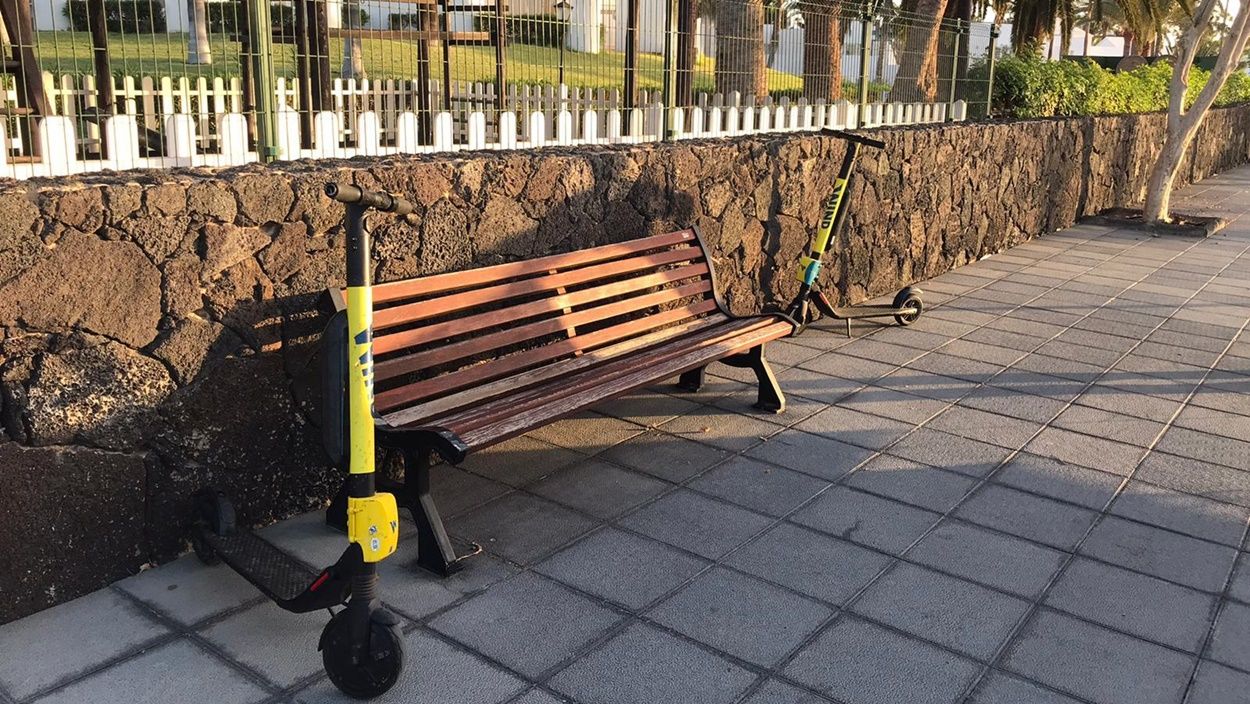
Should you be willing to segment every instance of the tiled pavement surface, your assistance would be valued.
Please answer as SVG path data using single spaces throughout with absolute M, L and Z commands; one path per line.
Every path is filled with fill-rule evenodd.
M 383 569 L 388 603 L 406 619 L 409 669 L 387 701 L 444 704 L 640 703 L 1057 704 L 1066 702 L 1227 704 L 1250 701 L 1250 442 L 1250 169 L 1240 169 L 1184 191 L 1181 207 L 1240 218 L 1213 240 L 1157 238 L 1100 227 L 1074 227 L 927 282 L 929 313 L 911 328 L 864 326 L 853 341 L 821 330 L 775 345 L 772 355 L 791 401 L 787 414 L 767 417 L 749 412 L 750 386 L 721 376 L 699 395 L 639 394 L 507 444 L 434 479 L 453 533 L 486 546 L 465 571 L 443 582 L 410 569 L 412 540 Z M 277 610 L 224 568 L 205 568 L 190 556 L 0 629 L 0 702 L 328 702 L 336 699 L 313 648 L 325 615 L 292 616 Z M 266 529 L 262 535 L 317 566 L 335 558 L 343 540 L 310 514 Z

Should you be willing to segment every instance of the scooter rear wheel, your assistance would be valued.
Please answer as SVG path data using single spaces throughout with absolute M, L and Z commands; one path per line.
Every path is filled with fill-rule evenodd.
M 220 563 L 220 557 L 204 538 L 201 531 L 206 530 L 224 538 L 235 531 L 235 509 L 223 492 L 209 487 L 196 493 L 193 498 L 195 515 L 194 519 L 197 524 L 191 531 L 191 547 L 203 564 L 214 565 Z
M 388 691 L 398 680 L 403 667 L 404 656 L 403 639 L 398 620 L 393 618 L 373 618 L 370 622 L 370 640 L 367 653 L 362 660 L 356 661 L 353 655 L 351 628 L 347 608 L 335 614 L 325 628 L 322 638 L 322 652 L 323 664 L 331 682 L 347 696 L 357 699 L 372 699 Z
M 896 295 L 893 304 L 896 309 L 914 309 L 913 313 L 897 314 L 893 317 L 900 326 L 907 326 L 917 321 L 922 315 L 924 308 L 923 302 L 920 296 L 920 291 L 911 287 L 906 287 Z

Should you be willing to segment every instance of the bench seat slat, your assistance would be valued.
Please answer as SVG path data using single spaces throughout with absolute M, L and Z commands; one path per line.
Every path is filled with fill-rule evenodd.
M 432 295 L 533 274 L 602 262 L 648 251 L 697 241 L 693 230 L 688 229 L 680 231 L 539 258 L 461 271 L 375 285 L 373 293 L 375 304 L 383 304 L 406 298 Z
M 573 373 L 644 348 L 719 325 L 729 319 L 721 315 L 715 314 L 662 329 L 592 350 L 578 356 L 545 365 L 491 382 L 473 386 L 423 403 L 406 407 L 384 416 L 386 421 L 394 426 L 419 425 L 435 417 L 448 414 L 456 410 L 485 402 L 550 380 L 567 376 Z
M 495 444 L 607 399 L 623 394 L 655 381 L 675 376 L 708 363 L 790 334 L 792 327 L 788 322 L 776 322 L 767 326 L 713 345 L 690 349 L 683 340 L 675 340 L 669 345 L 685 351 L 654 364 L 647 362 L 645 355 L 639 358 L 640 366 L 630 373 L 618 376 L 603 383 L 592 383 L 575 393 L 555 397 L 546 403 L 520 412 L 507 414 L 490 423 L 460 431 L 452 427 L 469 448 Z M 593 375 L 597 371 L 593 369 L 582 373 Z
M 538 386 L 511 394 L 495 403 L 467 405 L 448 415 L 432 418 L 428 422 L 460 431 L 487 424 L 500 417 L 524 412 L 530 408 L 545 405 L 555 398 L 576 393 L 585 389 L 663 362 L 690 350 L 718 346 L 730 341 L 752 335 L 755 331 L 775 325 L 775 319 L 768 317 L 728 319 L 708 329 L 620 358 L 609 361 L 574 377 L 553 380 L 550 384 Z M 666 378 L 660 375 L 654 381 Z
M 705 301 L 629 321 L 596 331 L 557 341 L 547 345 L 509 355 L 488 364 L 481 364 L 441 375 L 428 380 L 380 392 L 375 397 L 375 405 L 380 412 L 386 413 L 397 408 L 477 383 L 497 378 L 525 368 L 591 349 L 714 312 L 718 309 L 714 300 Z
M 636 292 L 693 278 L 702 278 L 710 273 L 706 264 L 700 263 L 581 290 L 549 297 L 510 307 L 420 327 L 415 329 L 380 335 L 374 339 L 374 353 L 380 356 L 398 350 L 417 346 L 441 339 L 478 332 L 507 323 L 548 314 L 604 299 Z M 710 281 L 704 281 L 704 289 L 710 292 Z
M 650 273 L 663 266 L 694 262 L 704 257 L 698 247 L 684 247 L 605 263 L 584 268 L 550 274 L 530 279 L 499 284 L 377 310 L 373 322 L 375 330 L 409 324 L 434 317 L 479 306 L 557 290 L 566 287 L 584 284 L 638 272 Z
M 598 322 L 644 310 L 667 303 L 671 303 L 703 293 L 707 290 L 707 282 L 698 282 L 665 289 L 506 329 L 412 354 L 375 362 L 375 380 L 384 381 L 405 374 L 460 361 L 509 346 L 524 343 L 565 330 L 570 326 Z

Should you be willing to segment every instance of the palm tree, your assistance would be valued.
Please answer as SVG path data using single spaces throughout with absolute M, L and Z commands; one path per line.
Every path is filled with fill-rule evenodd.
M 717 92 L 727 95 L 737 90 L 743 97 L 750 95 L 761 97 L 767 94 L 763 36 L 764 22 L 764 0 L 722 0 L 716 3 L 716 26 L 717 36 L 715 78 Z
M 842 30 L 838 14 L 840 0 L 801 0 L 800 5 L 804 23 L 803 92 L 807 99 L 833 101 L 842 97 L 841 59 L 842 55 Z
M 909 26 L 905 28 L 905 39 L 898 69 L 889 97 L 892 102 L 932 102 L 937 98 L 938 78 L 938 56 L 941 36 L 942 20 L 947 10 L 947 0 L 917 0 L 910 12 L 900 12 L 900 17 L 907 18 Z
M 188 12 L 192 25 L 191 32 L 188 39 L 188 57 L 186 63 L 202 65 L 212 64 L 213 60 L 208 35 L 207 0 L 188 0 Z

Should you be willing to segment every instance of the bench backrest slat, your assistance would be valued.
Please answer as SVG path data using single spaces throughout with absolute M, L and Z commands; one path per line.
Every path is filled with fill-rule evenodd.
M 693 230 L 682 230 L 676 232 L 544 257 L 479 268 L 375 285 L 373 293 L 375 305 L 412 297 L 433 295 L 513 278 L 611 260 L 641 252 L 695 241 Z
M 375 404 L 383 414 L 427 402 L 540 367 L 577 358 L 599 348 L 650 335 L 668 326 L 687 324 L 709 316 L 724 317 L 714 296 L 711 263 L 692 229 L 573 252 L 381 285 L 375 289 L 374 339 Z

